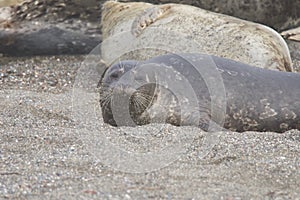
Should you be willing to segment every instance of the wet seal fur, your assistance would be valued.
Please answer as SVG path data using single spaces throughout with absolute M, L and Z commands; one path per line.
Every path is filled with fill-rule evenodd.
M 109 67 L 103 75 L 99 83 L 100 91 L 100 101 L 104 122 L 108 123 L 114 126 L 127 124 L 116 124 L 111 108 L 112 96 L 112 91 L 118 91 L 119 94 L 130 95 L 130 114 L 134 122 L 139 125 L 151 123 L 156 118 L 162 115 L 168 115 L 164 118 L 166 123 L 183 126 L 188 125 L 197 126 L 205 130 L 207 130 L 212 115 L 211 110 L 211 100 L 208 88 L 200 74 L 196 70 L 194 66 L 184 58 L 193 59 L 198 63 L 199 59 L 204 59 L 209 55 L 201 54 L 194 54 L 186 53 L 184 54 L 169 54 L 156 57 L 141 62 L 132 60 L 119 62 Z M 254 67 L 235 61 L 214 56 L 211 57 L 214 63 L 223 80 L 226 93 L 226 112 L 225 123 L 221 125 L 225 128 L 234 131 L 242 132 L 247 131 L 266 131 L 283 132 L 292 129 L 300 129 L 300 92 L 299 88 L 300 84 L 300 74 L 287 72 L 281 72 Z M 193 121 L 193 113 L 180 113 L 180 108 L 176 101 L 181 98 L 190 98 L 181 96 L 174 97 L 171 92 L 151 84 L 135 89 L 130 86 L 126 88 L 126 82 L 122 82 L 121 86 L 117 84 L 121 77 L 127 72 L 133 70 L 142 64 L 157 64 L 165 66 L 170 66 L 189 80 L 198 100 L 198 108 L 191 109 L 199 109 L 201 116 L 200 121 Z M 204 68 L 208 66 L 204 65 L 199 67 Z M 133 78 L 138 78 L 132 73 Z M 140 103 L 141 99 L 145 99 Z

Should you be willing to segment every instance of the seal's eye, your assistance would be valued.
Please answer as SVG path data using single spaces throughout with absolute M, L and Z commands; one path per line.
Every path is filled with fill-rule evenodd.
M 118 79 L 120 75 L 121 74 L 117 71 L 114 71 L 116 72 L 112 72 L 110 75 L 110 78 L 113 79 Z

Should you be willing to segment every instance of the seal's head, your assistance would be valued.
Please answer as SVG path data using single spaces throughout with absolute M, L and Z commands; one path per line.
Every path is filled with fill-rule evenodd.
M 147 84 L 147 74 L 137 73 L 137 67 L 140 63 L 137 61 L 129 60 L 121 61 L 112 65 L 104 72 L 98 85 L 100 92 L 100 103 L 102 111 L 104 122 L 114 126 L 125 125 L 129 125 L 124 120 L 125 124 L 117 124 L 114 118 L 112 108 L 114 101 L 119 101 L 123 100 L 127 98 L 128 101 L 122 101 L 125 102 L 129 102 L 129 110 L 131 118 L 137 125 L 147 124 L 150 123 L 149 117 L 145 111 L 149 107 L 151 106 L 153 102 L 156 97 L 156 84 L 150 83 Z M 123 106 L 128 108 L 128 104 Z

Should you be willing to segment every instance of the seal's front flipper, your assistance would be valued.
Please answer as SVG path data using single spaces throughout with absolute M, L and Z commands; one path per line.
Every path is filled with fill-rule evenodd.
M 143 13 L 136 17 L 132 24 L 131 31 L 134 36 L 138 37 L 145 28 L 146 28 L 152 24 L 156 21 L 164 16 L 170 10 L 171 6 L 169 5 L 163 5 L 161 6 L 156 6 L 145 9 Z

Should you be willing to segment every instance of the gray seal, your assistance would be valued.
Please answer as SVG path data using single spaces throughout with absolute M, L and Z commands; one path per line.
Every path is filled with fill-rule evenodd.
M 112 102 L 117 100 L 116 96 L 127 96 L 129 104 L 130 116 L 136 125 L 141 125 L 148 124 L 154 121 L 153 119 L 163 115 L 164 122 L 178 126 L 191 125 L 207 130 L 213 114 L 211 110 L 212 99 L 210 94 L 209 87 L 206 80 L 214 77 L 203 77 L 196 68 L 204 69 L 211 66 L 205 65 L 199 60 L 211 59 L 215 65 L 215 68 L 222 78 L 221 82 L 215 84 L 224 84 L 225 94 L 225 119 L 224 123 L 219 125 L 227 129 L 238 132 L 251 131 L 264 131 L 283 132 L 292 129 L 300 129 L 300 74 L 288 72 L 281 72 L 259 68 L 224 58 L 202 54 L 197 54 L 187 53 L 185 54 L 168 54 L 152 58 L 145 61 L 138 61 L 130 60 L 117 62 L 111 66 L 104 72 L 98 85 L 100 93 L 100 103 L 104 122 L 116 126 L 127 125 L 126 120 L 120 124 L 114 120 L 114 114 L 112 111 Z M 151 74 L 137 75 L 136 70 L 140 66 L 146 66 L 150 69 L 152 65 L 161 66 L 161 71 L 165 67 L 171 67 L 177 73 L 181 74 L 188 80 L 197 98 L 198 107 L 191 108 L 200 113 L 200 118 L 195 121 L 194 112 L 182 112 L 178 99 L 185 99 L 190 100 L 188 96 L 176 96 L 167 88 L 149 81 Z M 144 79 L 142 87 L 135 87 L 122 79 L 125 74 L 135 80 Z M 181 82 L 177 80 L 172 83 L 179 87 Z

